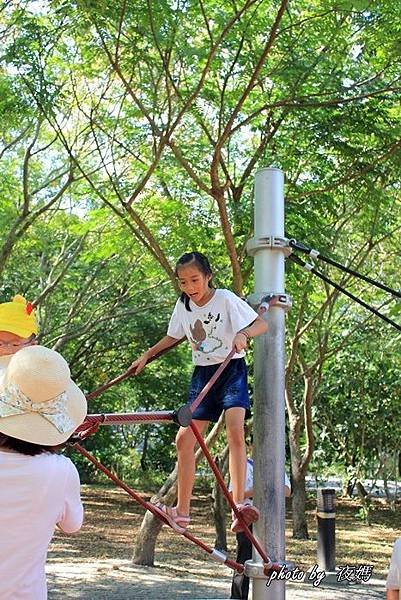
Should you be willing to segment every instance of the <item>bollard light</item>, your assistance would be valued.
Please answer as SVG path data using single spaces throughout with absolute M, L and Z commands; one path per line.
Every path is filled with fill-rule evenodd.
M 317 562 L 320 569 L 331 572 L 335 571 L 335 490 L 331 488 L 319 488 L 317 491 Z

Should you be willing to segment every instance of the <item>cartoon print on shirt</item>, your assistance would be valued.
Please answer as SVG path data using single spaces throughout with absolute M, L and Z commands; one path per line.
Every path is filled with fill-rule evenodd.
M 203 322 L 199 319 L 195 321 L 194 326 L 190 325 L 191 336 L 191 343 L 194 350 L 202 353 L 203 354 L 209 354 L 222 347 L 223 343 L 221 339 L 212 334 L 216 333 L 217 325 L 212 322 L 214 321 L 216 324 L 220 320 L 220 313 L 215 317 L 210 311 L 209 313 Z
M 194 326 L 190 325 L 190 329 L 192 336 L 191 341 L 195 346 L 197 350 L 198 348 L 206 338 L 207 335 L 205 330 L 203 327 L 202 322 L 198 319 L 194 322 Z
M 207 320 L 204 320 L 203 323 L 207 325 L 208 324 L 214 319 L 214 318 L 213 314 L 209 312 L 208 317 L 207 315 Z M 218 314 L 215 318 L 215 322 L 218 322 L 220 318 L 220 313 L 218 313 Z

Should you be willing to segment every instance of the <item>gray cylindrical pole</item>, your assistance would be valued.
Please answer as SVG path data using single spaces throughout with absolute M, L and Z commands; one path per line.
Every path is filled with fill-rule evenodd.
M 272 306 L 265 315 L 269 328 L 266 334 L 256 339 L 254 368 L 255 372 L 254 417 L 254 492 L 255 504 L 260 510 L 261 516 L 255 527 L 256 535 L 272 560 L 279 561 L 285 559 L 285 508 L 284 485 L 285 457 L 285 355 L 284 351 L 285 321 L 285 312 L 282 306 Z M 255 274 L 255 296 L 269 294 L 284 294 L 284 268 L 285 256 L 282 248 L 276 248 L 274 243 L 266 243 L 269 237 L 284 238 L 284 176 L 281 170 L 273 168 L 266 168 L 257 172 L 255 178 L 255 237 L 253 241 Z M 266 580 L 254 578 L 253 583 L 253 600 L 285 600 L 285 581 L 275 581 L 266 588 Z
M 331 488 L 319 488 L 317 491 L 317 563 L 320 569 L 329 572 L 335 572 L 335 490 Z

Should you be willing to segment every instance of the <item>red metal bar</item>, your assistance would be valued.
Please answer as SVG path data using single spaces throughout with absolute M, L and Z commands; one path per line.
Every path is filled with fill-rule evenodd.
M 73 447 L 90 461 L 94 466 L 100 470 L 115 483 L 115 484 L 123 489 L 138 503 L 144 508 L 149 511 L 165 523 L 171 527 L 164 517 L 164 513 L 160 509 L 149 502 L 145 501 L 138 493 L 128 486 L 85 449 L 80 444 L 76 443 Z M 213 549 L 203 542 L 188 532 L 186 530 L 182 535 L 192 542 L 196 544 L 206 552 L 211 555 L 213 554 Z M 228 567 L 241 573 L 245 570 L 243 565 L 232 560 L 227 557 L 224 562 Z
M 147 412 L 125 413 L 116 413 L 94 414 L 87 415 L 85 422 L 98 422 L 102 425 L 115 424 L 121 424 L 119 423 L 130 424 L 144 422 L 151 422 L 153 423 L 169 421 L 173 420 L 173 411 L 157 411 L 155 412 Z
M 98 388 L 92 392 L 86 395 L 87 401 L 91 400 L 99 395 L 114 385 L 126 379 L 131 376 L 134 376 L 133 370 L 129 368 L 129 369 L 119 376 L 111 380 Z M 185 337 L 178 340 L 168 348 L 156 354 L 149 359 L 147 363 L 148 364 L 152 362 L 170 350 L 174 348 L 183 342 L 186 338 Z
M 253 545 L 256 549 L 268 568 L 272 568 L 273 564 L 272 562 L 258 542 L 244 521 L 224 481 L 224 480 L 211 455 L 202 436 L 193 422 L 190 425 L 191 429 L 203 451 L 204 454 L 226 498 L 234 513 L 243 525 L 244 532 Z
M 202 401 L 213 385 L 227 366 L 233 356 L 236 352 L 236 348 L 233 348 L 228 355 L 224 361 L 222 362 L 217 370 L 192 403 L 190 408 L 192 413 L 193 413 Z

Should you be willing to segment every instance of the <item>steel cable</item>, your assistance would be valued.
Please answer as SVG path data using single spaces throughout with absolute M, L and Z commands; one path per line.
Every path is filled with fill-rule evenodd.
M 346 273 L 356 277 L 380 289 L 389 293 L 397 298 L 401 298 L 401 292 L 393 289 L 388 286 L 339 263 L 332 259 L 323 255 L 318 251 L 309 247 L 302 243 L 298 242 L 294 239 L 290 239 L 289 242 L 290 247 L 306 254 L 312 257 L 323 261 L 333 266 Z
M 388 317 L 379 312 L 379 311 L 350 292 L 340 285 L 335 282 L 312 266 L 301 259 L 297 256 L 293 254 L 289 256 L 289 259 L 301 266 L 321 279 L 365 308 L 380 318 L 384 321 L 391 325 L 399 331 L 401 331 L 401 326 L 397 323 Z

